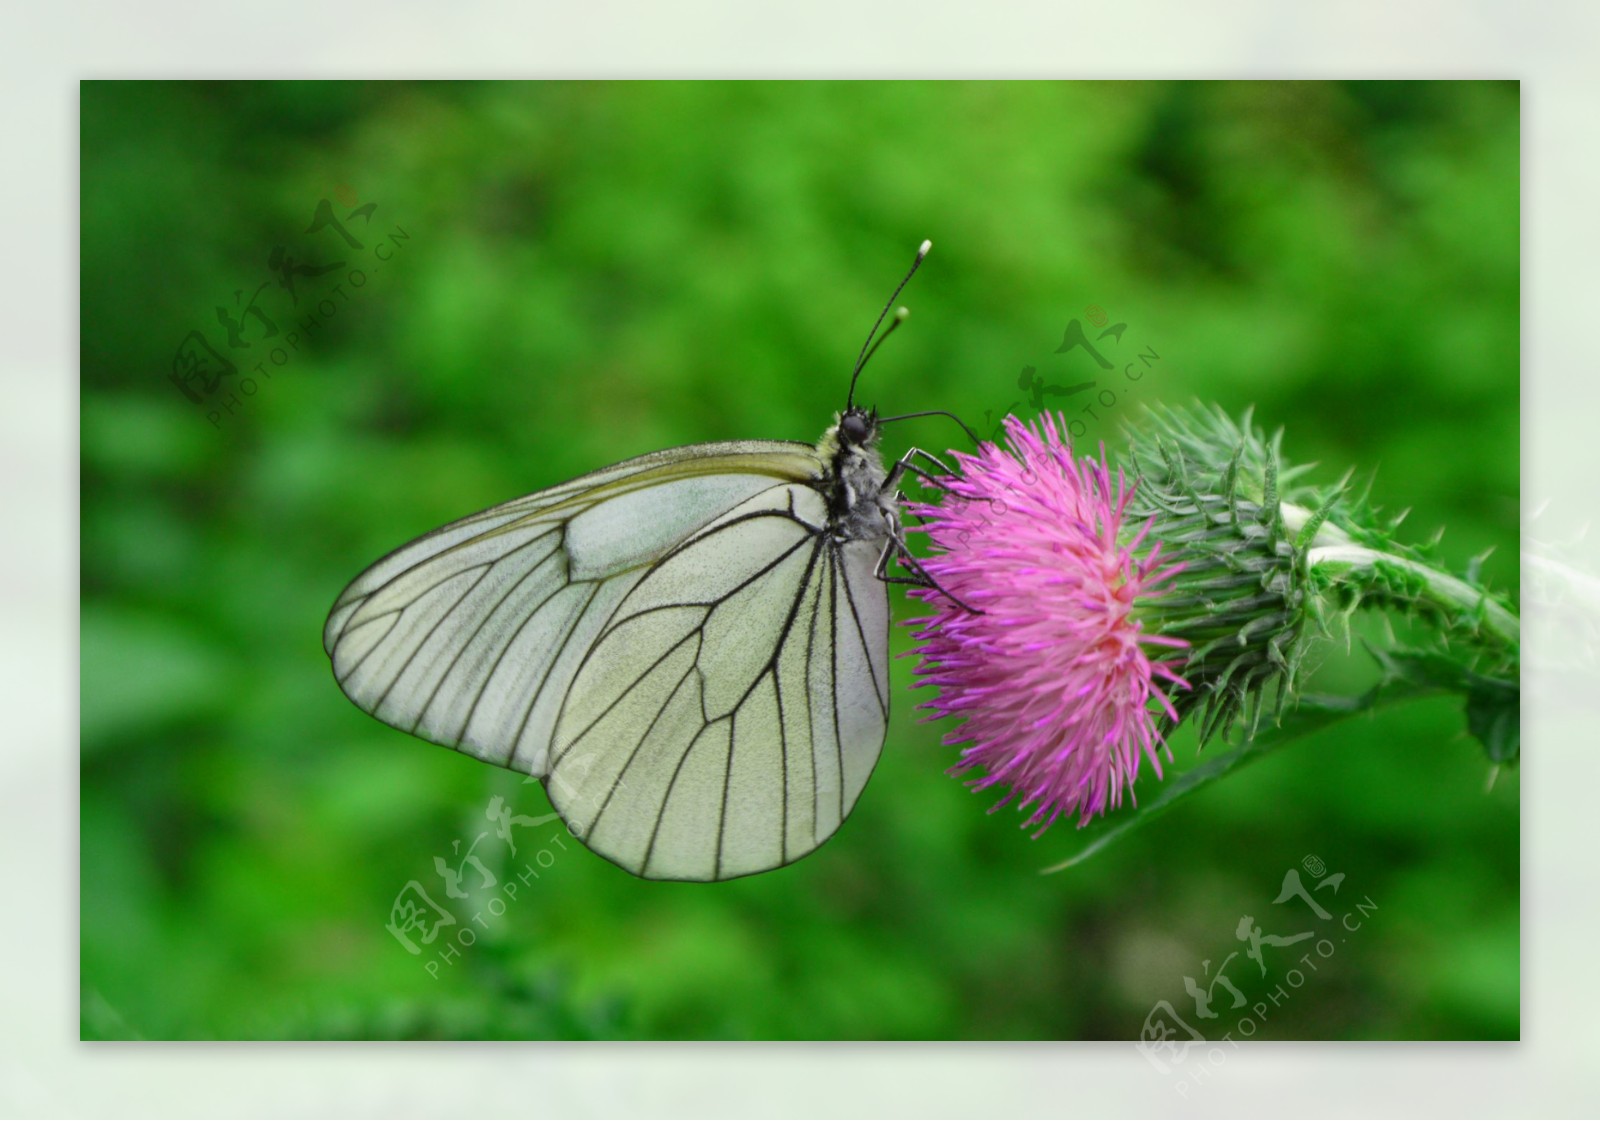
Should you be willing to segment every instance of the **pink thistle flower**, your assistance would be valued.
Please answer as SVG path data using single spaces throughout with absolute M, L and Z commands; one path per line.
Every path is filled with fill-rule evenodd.
M 1156 725 L 1161 711 L 1178 720 L 1166 689 L 1189 687 L 1173 663 L 1153 658 L 1149 647 L 1187 647 L 1184 639 L 1145 633 L 1141 609 L 1179 569 L 1161 565 L 1159 544 L 1138 555 L 1150 522 L 1123 541 L 1124 513 L 1133 491 L 1118 471 L 1114 488 L 1104 458 L 1077 460 L 1055 419 L 1047 414 L 1033 428 L 1008 415 L 1005 422 L 1008 448 L 984 442 L 975 455 L 956 453 L 956 476 L 938 480 L 945 493 L 935 504 L 912 504 L 935 551 L 922 565 L 939 586 L 910 592 L 934 608 L 934 615 L 910 621 L 922 645 L 918 684 L 937 686 L 940 695 L 919 707 L 964 721 L 943 742 L 964 747 L 952 774 L 983 771 L 969 783 L 977 791 L 1004 783 L 1010 790 L 991 811 L 1017 798 L 1020 809 L 1034 808 L 1023 824 L 1043 831 L 1063 813 L 1078 815 L 1079 826 L 1119 805 L 1125 786 L 1130 793 L 1144 758 L 1161 778 L 1160 750 L 1168 750 Z

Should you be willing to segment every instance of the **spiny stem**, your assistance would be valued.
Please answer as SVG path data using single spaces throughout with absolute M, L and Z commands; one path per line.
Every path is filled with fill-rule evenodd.
M 1479 589 L 1461 579 L 1411 559 L 1347 542 L 1315 545 L 1307 553 L 1307 567 L 1329 574 L 1358 579 L 1378 576 L 1380 568 L 1402 571 L 1421 579 L 1424 590 L 1423 601 L 1442 609 L 1449 617 L 1479 611 L 1484 629 L 1507 645 L 1516 648 L 1520 642 L 1520 623 L 1517 617 Z
M 1346 532 L 1333 523 L 1323 523 L 1317 530 L 1307 554 L 1307 566 L 1326 574 L 1367 582 L 1378 576 L 1380 566 L 1402 571 L 1421 579 L 1425 590 L 1424 601 L 1441 609 L 1450 617 L 1482 609 L 1483 627 L 1493 636 L 1512 648 L 1520 644 L 1520 623 L 1517 617 L 1478 588 L 1459 578 L 1412 559 L 1355 544 Z M 1297 533 L 1313 518 L 1313 511 L 1285 502 L 1281 507 L 1282 522 L 1290 533 Z

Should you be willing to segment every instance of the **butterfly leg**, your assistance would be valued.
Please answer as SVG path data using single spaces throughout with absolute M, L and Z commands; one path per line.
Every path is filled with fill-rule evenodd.
M 911 447 L 891 468 L 884 484 L 884 489 L 894 489 L 907 472 L 914 474 L 925 484 L 938 489 L 944 489 L 939 478 L 914 462 L 914 457 L 920 456 L 936 465 L 942 473 L 942 477 L 951 477 L 955 473 L 937 457 L 916 447 Z
M 966 610 L 975 614 L 984 614 L 981 610 L 972 606 L 950 592 L 928 573 L 899 537 L 892 536 L 886 543 L 874 570 L 874 575 L 884 583 L 935 589 Z M 912 576 L 899 576 L 890 574 L 888 570 L 891 559 L 896 560 L 910 572 Z
M 883 582 L 935 589 L 963 608 L 976 614 L 983 613 L 942 587 L 926 570 L 908 547 L 898 520 L 891 515 L 890 535 L 875 567 L 874 575 Z M 894 464 L 885 480 L 884 489 L 894 489 L 907 472 L 913 473 L 930 485 L 942 488 L 939 480 L 913 461 L 914 457 L 921 456 L 931 461 L 943 471 L 946 477 L 954 473 L 935 456 L 913 446 Z M 889 568 L 891 560 L 897 560 L 911 575 L 907 576 L 890 575 Z M 897 501 L 903 503 L 905 497 L 897 492 Z M 917 515 L 919 522 L 925 524 L 925 519 Z
M 906 454 L 920 456 L 934 464 L 945 477 L 955 476 L 955 471 L 951 468 L 938 457 L 922 449 L 914 447 Z

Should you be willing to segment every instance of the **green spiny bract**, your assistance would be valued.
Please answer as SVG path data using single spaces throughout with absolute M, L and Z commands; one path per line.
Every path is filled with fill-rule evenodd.
M 1265 712 L 1277 715 L 1292 692 L 1314 623 L 1310 579 L 1297 527 L 1285 522 L 1280 492 L 1302 469 L 1284 469 L 1275 439 L 1269 443 L 1246 422 L 1241 428 L 1223 414 L 1197 411 L 1154 414 L 1147 432 L 1140 433 L 1132 452 L 1138 480 L 1129 511 L 1132 526 L 1156 519 L 1143 548 L 1160 543 L 1162 563 L 1183 565 L 1164 593 L 1141 614 L 1146 625 L 1156 633 L 1188 642 L 1182 673 L 1192 687 L 1171 697 L 1181 721 L 1199 712 L 1201 744 L 1220 732 L 1226 737 L 1237 727 L 1253 737 Z

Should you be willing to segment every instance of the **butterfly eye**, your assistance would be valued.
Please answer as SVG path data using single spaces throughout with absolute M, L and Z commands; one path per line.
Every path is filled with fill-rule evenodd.
M 870 431 L 868 422 L 864 414 L 851 412 L 845 415 L 841 421 L 840 426 L 841 432 L 848 443 L 858 445 L 863 443 L 867 440 Z

